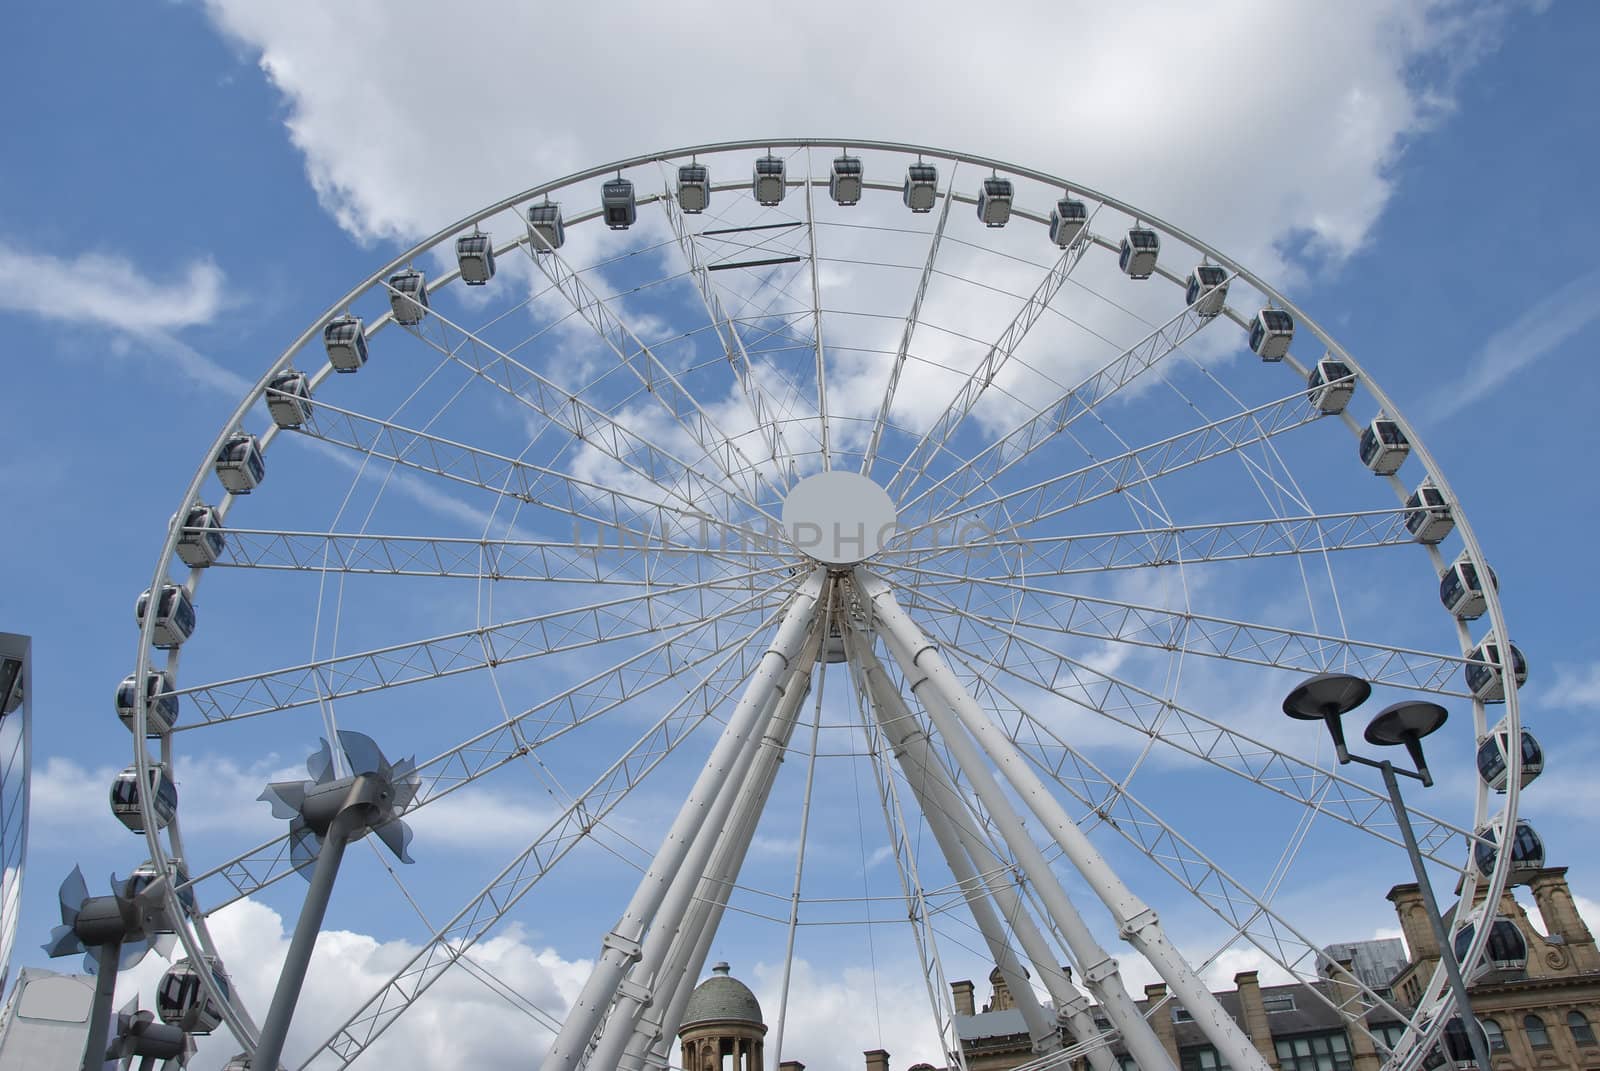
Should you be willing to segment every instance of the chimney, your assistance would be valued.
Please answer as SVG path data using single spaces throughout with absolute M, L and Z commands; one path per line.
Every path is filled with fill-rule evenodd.
M 1237 973 L 1234 978 L 1242 1020 L 1242 1026 L 1269 1067 L 1277 1057 L 1263 1000 L 1257 971 L 1251 970 Z
M 889 1052 L 881 1049 L 864 1051 L 866 1071 L 888 1071 Z
M 991 1003 L 986 1007 L 985 1011 L 998 1011 L 1010 1009 L 1014 1004 L 1008 985 L 1000 969 L 996 967 L 990 974 L 989 979 L 992 989 Z
M 1354 1068 L 1378 1068 L 1380 1061 L 1372 1036 L 1365 1023 L 1367 1006 L 1364 997 L 1353 981 L 1355 961 L 1353 957 L 1343 957 L 1336 961 L 1343 974 L 1328 963 L 1324 968 L 1329 993 L 1347 1027 L 1346 1031 Z
M 1179 1054 L 1172 1014 L 1172 1003 L 1168 1002 L 1152 1014 L 1150 1010 L 1167 998 L 1167 986 L 1163 983 L 1153 983 L 1145 985 L 1145 996 L 1144 1009 L 1152 1028 L 1171 1058 L 1175 1067 L 1179 1064 Z
M 951 983 L 951 987 L 956 1014 L 970 1016 L 975 1014 L 974 993 L 974 983 L 969 980 L 962 980 Z
M 1439 959 L 1440 950 L 1432 930 L 1418 885 L 1414 883 L 1395 885 L 1386 896 L 1394 904 L 1412 964 Z
M 1535 872 L 1527 881 L 1546 930 L 1551 935 L 1559 935 L 1571 954 L 1573 968 L 1582 971 L 1600 970 L 1600 951 L 1597 951 L 1594 937 L 1577 911 L 1565 876 L 1567 867 L 1548 867 Z

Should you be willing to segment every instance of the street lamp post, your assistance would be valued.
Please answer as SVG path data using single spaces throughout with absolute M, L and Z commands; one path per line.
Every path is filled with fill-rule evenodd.
M 1341 717 L 1369 699 L 1372 685 L 1364 679 L 1346 674 L 1327 673 L 1309 677 L 1288 694 L 1281 709 L 1291 718 L 1324 721 L 1334 742 L 1340 765 L 1354 763 L 1380 770 L 1421 893 L 1426 914 L 1440 948 L 1440 955 L 1461 1021 L 1480 1071 L 1492 1071 L 1485 1039 L 1472 1014 L 1467 989 L 1433 891 L 1400 790 L 1398 776 L 1412 777 L 1431 787 L 1433 780 L 1426 764 L 1421 741 L 1444 724 L 1448 712 L 1438 704 L 1417 700 L 1395 703 L 1376 714 L 1363 733 L 1367 743 L 1379 746 L 1404 746 L 1416 770 L 1397 769 L 1389 760 L 1375 760 L 1350 753 L 1346 744 Z

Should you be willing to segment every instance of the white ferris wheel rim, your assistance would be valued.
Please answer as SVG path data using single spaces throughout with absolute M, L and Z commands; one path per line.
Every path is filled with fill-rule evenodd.
M 221 429 L 192 478 L 178 514 L 197 501 L 216 452 L 264 397 L 269 381 L 314 341 L 325 324 L 394 272 L 484 220 L 583 182 L 643 166 L 739 151 L 808 150 L 869 150 L 930 159 L 1023 178 L 1062 189 L 1123 213 L 1203 254 L 1295 317 L 1296 329 L 1309 332 L 1328 352 L 1356 371 L 1361 387 L 1402 430 L 1431 482 L 1447 496 L 1465 552 L 1476 562 L 1487 562 L 1462 506 L 1419 435 L 1373 377 L 1302 309 L 1265 281 L 1218 250 L 1158 217 L 1079 183 L 1000 160 L 931 147 L 862 139 L 764 138 L 691 146 L 617 160 L 530 188 L 469 215 L 420 242 L 374 272 L 318 317 L 266 370 Z M 1503 807 L 1491 813 L 1488 789 L 1479 782 L 1474 811 L 1474 830 L 1493 825 L 1508 831 L 1517 814 L 1520 757 L 1514 747 L 1508 757 L 1512 764 Z M 202 909 L 191 915 L 168 890 L 169 910 L 183 921 L 178 936 L 192 959 L 217 955 Z M 163 868 L 169 855 L 183 856 L 180 818 L 175 816 L 167 827 L 166 845 L 144 792 L 146 838 L 152 859 Z M 1466 868 L 1462 897 L 1470 897 L 1481 883 L 1485 903 L 1496 903 L 1510 873 L 1510 851 L 1500 851 L 1492 875 L 1480 883 L 1470 866 Z M 138 689 L 134 721 L 134 763 L 144 784 L 154 761 L 145 737 L 148 710 L 144 690 Z M 247 1047 L 254 1041 L 255 1025 L 241 1002 L 224 998 L 204 971 L 201 980 L 223 1004 L 228 1025 Z M 151 581 L 152 592 L 169 582 L 181 525 L 171 526 Z M 1512 644 L 1496 586 L 1485 584 L 1487 618 L 1505 650 Z M 141 681 L 151 666 L 155 614 L 149 614 L 141 627 L 136 674 Z M 1513 735 L 1520 729 L 1517 689 L 1506 687 L 1502 723 Z M 1481 739 L 1490 727 L 1482 701 L 1473 700 L 1475 739 Z M 172 768 L 172 735 L 160 737 L 159 761 Z M 1472 641 L 1465 622 L 1457 622 L 1463 656 L 1472 649 Z M 1436 1002 L 1444 979 L 1437 971 L 1424 1002 Z M 1479 927 L 1471 947 L 1474 954 L 1486 944 L 1489 927 Z M 1436 1016 L 1425 1038 L 1430 1041 L 1440 1033 L 1446 1016 Z M 1435 546 L 1426 547 L 1437 573 L 1446 564 Z M 946 201 L 974 202 L 947 189 L 938 194 Z M 804 182 L 807 194 L 827 181 L 808 175 Z M 312 376 L 313 389 L 325 379 L 330 370 L 325 364 Z M 202 570 L 192 570 L 185 585 L 192 594 Z M 1406 489 L 1392 474 L 1388 479 L 1403 500 Z M 458 273 L 447 273 L 431 285 L 448 285 Z M 175 678 L 179 651 L 172 651 L 168 661 Z M 278 429 L 274 426 L 262 438 L 265 451 Z M 587 222 L 597 211 L 575 216 L 569 223 Z M 878 191 L 889 187 L 867 183 Z M 1169 281 L 1180 281 L 1162 269 Z

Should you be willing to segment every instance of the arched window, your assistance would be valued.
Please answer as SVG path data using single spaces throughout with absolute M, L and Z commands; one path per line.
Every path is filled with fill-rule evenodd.
M 1574 1010 L 1567 1014 L 1567 1023 L 1575 1044 L 1592 1046 L 1597 1044 L 1596 1037 L 1591 1025 L 1582 1012 Z
M 1550 1047 L 1551 1043 L 1543 1020 L 1537 1015 L 1530 1014 L 1524 1017 L 1523 1024 L 1524 1029 L 1528 1036 L 1530 1045 L 1535 1048 L 1543 1048 Z
M 1492 1019 L 1484 1018 L 1479 1021 L 1487 1038 L 1489 1046 L 1491 1052 L 1504 1052 L 1508 1050 L 1503 1031 L 1498 1022 Z

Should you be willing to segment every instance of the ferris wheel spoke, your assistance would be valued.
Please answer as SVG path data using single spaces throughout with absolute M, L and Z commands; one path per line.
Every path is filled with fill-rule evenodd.
M 725 611 L 734 601 L 733 582 L 789 573 L 785 565 L 699 583 L 682 585 L 465 630 L 174 691 L 200 713 L 203 722 L 173 729 L 184 733 L 210 725 L 509 664 L 558 653 L 576 651 L 613 641 L 647 635 L 674 621 L 699 621 Z
M 701 548 L 652 547 L 620 538 L 612 542 L 477 539 L 339 532 L 327 533 L 227 528 L 224 548 L 214 567 L 497 580 L 588 583 L 624 587 L 649 587 L 713 581 L 737 567 L 750 569 L 770 561 L 772 555 L 725 546 L 713 550 Z M 204 537 L 206 529 L 192 528 L 185 530 Z
M 782 488 L 774 488 L 768 475 L 745 455 L 736 440 L 726 435 L 679 379 L 554 250 L 544 249 L 534 255 L 534 262 L 606 346 L 637 377 L 689 438 L 728 480 L 740 488 L 740 496 L 747 506 L 775 520 L 760 504 L 764 486 L 773 498 L 781 498 Z
M 709 269 L 701 257 L 674 196 L 665 194 L 660 202 L 714 331 L 742 392 L 750 415 L 761 438 L 774 471 L 785 484 L 792 483 L 796 476 L 795 455 L 785 440 L 776 409 L 762 386 L 737 322 L 727 315 L 716 288 L 711 283 Z
M 1127 349 L 935 483 L 906 506 L 907 513 L 929 497 L 939 495 L 927 512 L 936 514 L 964 501 L 1015 465 L 1027 460 L 1033 453 L 1181 347 L 1216 317 L 1202 317 L 1195 307 L 1187 307 Z
M 710 718 L 710 712 L 732 695 L 743 678 L 723 672 L 734 659 L 729 654 L 701 685 L 677 703 L 585 790 L 579 794 L 545 830 L 424 944 L 422 948 L 315 1051 L 303 1066 L 308 1067 L 326 1052 L 339 1068 L 349 1065 L 410 1007 L 463 954 L 488 932 L 579 844 L 701 724 Z M 743 650 L 756 635 L 751 632 L 739 649 Z
M 981 591 L 962 608 L 966 615 L 1000 629 L 1022 627 L 1251 664 L 1314 673 L 1338 671 L 1355 673 L 1376 684 L 1388 684 L 1441 695 L 1471 698 L 1464 686 L 1446 687 L 1446 683 L 1462 674 L 1469 662 L 1462 656 L 1421 651 L 1358 640 L 1060 591 L 1036 583 L 972 577 L 964 580 Z M 949 581 L 952 574 L 905 567 L 902 572 Z
M 959 658 L 979 696 L 1014 739 L 1024 734 L 1011 729 L 1024 727 L 1037 740 L 1049 739 L 1051 749 L 1061 752 L 1064 762 L 1041 762 L 1037 752 L 1024 747 L 1024 752 L 1042 773 L 1174 879 L 1230 927 L 1295 977 L 1320 976 L 1321 969 L 1330 969 L 1348 991 L 1342 1003 L 1318 996 L 1336 1010 L 1365 1006 L 1381 1008 L 1406 1023 L 1410 1018 L 1355 976 L 1330 961 L 1312 941 L 1134 795 L 1126 785 L 1108 776 L 1103 770 L 967 660 Z M 1070 763 L 1071 775 L 1063 768 Z
M 900 378 L 906 362 L 913 337 L 921 317 L 921 311 L 933 273 L 954 198 L 954 181 L 959 165 L 953 163 L 942 197 L 943 202 L 910 308 L 907 314 L 880 405 L 870 434 L 868 446 L 862 463 L 861 474 L 870 476 L 880 448 L 883 433 L 889 422 L 889 417 Z
M 896 540 L 913 539 L 927 531 L 979 529 L 984 539 L 996 540 L 1094 501 L 1217 458 L 1228 456 L 1313 422 L 1326 414 L 1309 402 L 1303 391 L 1190 429 L 1170 437 L 981 502 L 958 505 L 928 521 L 900 530 Z M 992 525 L 981 524 L 973 518 L 1000 510 L 1003 519 Z
M 971 575 L 996 579 L 1057 577 L 1127 569 L 1154 568 L 1283 556 L 1317 556 L 1333 551 L 1415 544 L 1415 538 L 1405 526 L 1406 509 L 1396 508 L 1205 524 L 1164 526 L 1118 531 L 972 541 L 948 550 L 905 549 L 885 555 L 884 570 L 900 569 L 899 558 L 906 558 L 909 565 L 932 569 L 948 559 Z
M 946 408 L 934 421 L 927 435 L 921 439 L 895 472 L 886 487 L 892 497 L 904 496 L 925 476 L 930 464 L 944 448 L 1047 309 L 1091 245 L 1087 236 L 1092 217 L 1083 232 L 1062 253 L 983 357 L 964 380 Z
M 319 401 L 314 403 L 313 419 L 295 430 L 299 435 L 495 494 L 509 495 L 525 503 L 609 528 L 635 539 L 671 541 L 673 533 L 698 530 L 703 537 L 710 529 L 741 539 L 747 532 L 689 499 L 654 498 L 620 491 L 556 470 L 467 445 L 394 422 L 346 410 Z M 649 525 L 640 528 L 638 519 L 648 519 Z
M 656 644 L 417 765 L 420 780 L 407 814 L 471 784 L 531 752 L 634 701 L 667 682 L 684 683 L 706 663 L 729 654 L 734 661 L 718 664 L 725 673 L 730 665 L 739 680 L 753 667 L 749 637 L 765 630 L 775 618 L 749 622 L 752 612 L 771 609 L 770 596 L 789 585 L 779 584 L 726 613 L 684 627 Z M 286 833 L 197 875 L 178 890 L 197 889 L 209 915 L 276 882 L 297 869 L 289 855 L 290 836 Z M 690 695 L 711 680 L 709 672 L 696 681 Z
M 810 174 L 810 153 L 807 149 L 807 174 L 804 186 L 808 254 L 807 258 L 811 293 L 810 317 L 814 350 L 817 401 L 822 468 L 827 471 L 833 467 L 830 420 L 830 409 L 828 404 L 825 348 L 822 323 L 823 311 L 820 286 L 815 217 L 813 210 L 813 184 Z
M 576 391 L 554 384 L 532 368 L 482 338 L 474 332 L 435 312 L 428 318 L 444 336 L 439 342 L 427 336 L 428 322 L 411 329 L 412 336 L 491 384 L 585 445 L 660 488 L 664 494 L 693 501 L 703 497 L 730 497 L 755 509 L 754 505 L 722 485 L 722 471 L 710 478 L 662 446 L 581 398 L 587 387 Z M 453 330 L 460 340 L 448 337 Z
M 1022 634 L 1002 634 L 987 623 L 950 604 L 891 582 L 893 587 L 919 606 L 939 638 L 967 661 L 991 666 L 1030 686 L 1037 687 L 1118 724 L 1395 845 L 1402 845 L 1387 796 L 1237 731 L 1180 704 L 1058 652 Z M 1464 868 L 1449 850 L 1473 834 L 1419 810 L 1408 808 L 1422 852 L 1433 861 L 1458 873 Z M 966 621 L 970 640 L 954 641 L 947 621 L 952 618 Z

